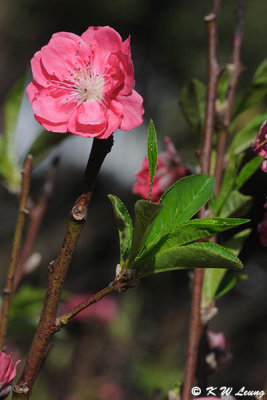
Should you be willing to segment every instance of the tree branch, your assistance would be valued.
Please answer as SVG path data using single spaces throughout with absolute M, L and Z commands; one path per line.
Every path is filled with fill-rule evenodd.
M 220 0 L 215 0 L 214 3 L 213 12 L 204 18 L 207 27 L 208 41 L 208 77 L 207 92 L 206 105 L 205 118 L 204 131 L 201 149 L 200 152 L 200 161 L 202 173 L 209 174 L 210 170 L 210 163 L 212 147 L 212 141 L 215 123 L 215 102 L 217 94 L 218 82 L 221 72 L 221 68 L 218 62 L 217 49 L 217 20 L 220 4 Z
M 113 142 L 113 137 L 106 139 L 94 139 L 93 145 L 84 176 L 79 196 L 76 200 L 70 214 L 67 229 L 62 247 L 56 260 L 51 263 L 49 267 L 48 287 L 45 302 L 38 326 L 21 376 L 13 390 L 13 399 L 29 399 L 30 394 L 41 364 L 45 355 L 50 338 L 57 330 L 55 324 L 57 311 L 67 270 L 71 260 L 77 242 L 87 217 L 87 210 L 100 168 L 106 156 L 110 152 Z
M 105 288 L 93 295 L 87 300 L 81 303 L 68 312 L 61 316 L 56 319 L 55 325 L 57 330 L 59 330 L 64 326 L 74 317 L 80 312 L 87 308 L 93 304 L 99 301 L 108 294 L 112 293 L 115 290 L 112 284 L 110 284 Z
M 15 231 L 10 263 L 7 276 L 5 287 L 3 291 L 3 302 L 1 310 L 0 337 L 0 350 L 2 350 L 4 344 L 7 331 L 8 323 L 9 312 L 11 304 L 12 297 L 14 290 L 14 280 L 19 252 L 21 244 L 22 235 L 25 221 L 25 214 L 28 214 L 27 205 L 27 201 L 29 192 L 33 160 L 31 155 L 28 155 L 25 161 L 24 168 L 22 172 L 22 180 L 20 201 L 19 205 L 19 209 Z
M 208 39 L 208 79 L 206 105 L 205 120 L 203 138 L 200 154 L 201 173 L 209 174 L 210 170 L 210 163 L 215 123 L 215 102 L 217 94 L 218 82 L 221 71 L 218 61 L 217 50 L 217 20 L 220 7 L 220 0 L 214 0 L 213 9 L 212 13 L 205 17 Z M 182 398 L 185 400 L 191 400 L 192 396 L 191 391 L 194 381 L 197 359 L 200 338 L 202 329 L 201 316 L 201 299 L 204 274 L 204 269 L 196 269 L 194 272 L 194 280 L 192 297 L 188 347 Z M 204 217 L 205 209 L 200 210 L 200 218 Z
M 224 114 L 222 123 L 219 129 L 218 135 L 215 170 L 215 194 L 218 195 L 220 190 L 224 168 L 224 160 L 227 142 L 228 130 L 230 124 L 239 78 L 244 69 L 241 60 L 241 53 L 243 38 L 243 24 L 246 0 L 242 0 L 235 11 L 236 15 L 236 24 L 233 39 L 231 64 L 227 66 L 231 73 L 226 103 L 224 107 Z
M 33 246 L 35 242 L 48 207 L 49 202 L 52 196 L 54 179 L 59 158 L 57 156 L 53 161 L 51 166 L 49 169 L 45 184 L 42 189 L 42 192 L 36 204 L 30 209 L 29 220 L 29 225 L 26 234 L 26 236 L 18 261 L 14 283 L 14 293 L 15 293 L 25 273 L 25 265 L 32 251 Z

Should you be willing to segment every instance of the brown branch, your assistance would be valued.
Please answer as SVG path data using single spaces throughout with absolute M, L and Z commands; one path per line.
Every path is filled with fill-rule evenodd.
M 57 328 L 57 330 L 59 330 L 64 326 L 74 317 L 79 313 L 93 304 L 99 301 L 108 294 L 112 293 L 115 289 L 111 283 L 110 285 L 98 292 L 92 296 L 87 300 L 81 303 L 68 312 L 61 316 L 57 318 L 55 324 Z
M 215 123 L 215 102 L 217 94 L 218 82 L 221 71 L 218 61 L 217 50 L 217 20 L 220 7 L 220 0 L 215 0 L 213 6 L 213 12 L 205 18 L 207 28 L 208 42 L 208 79 L 206 105 L 204 131 L 200 155 L 201 172 L 207 174 L 210 172 L 210 163 Z M 188 347 L 187 348 L 187 356 L 183 389 L 182 400 L 191 400 L 192 396 L 191 391 L 194 382 L 199 344 L 202 329 L 201 316 L 201 299 L 204 274 L 204 269 L 196 269 L 194 272 L 194 280 L 192 297 Z M 201 219 L 205 212 L 204 207 L 200 212 Z
M 19 252 L 21 244 L 22 235 L 25 221 L 25 216 L 28 212 L 27 208 L 27 201 L 30 187 L 31 175 L 33 160 L 31 155 L 28 155 L 25 161 L 24 168 L 22 172 L 22 180 L 20 201 L 19 205 L 19 209 L 15 231 L 10 263 L 7 277 L 5 287 L 3 291 L 3 302 L 1 312 L 0 335 L 0 350 L 2 350 L 4 344 L 7 331 L 8 323 L 9 312 L 11 304 L 12 297 L 14 289 L 14 280 Z
M 94 139 L 93 145 L 86 169 L 79 196 L 76 200 L 70 214 L 67 229 L 62 247 L 56 260 L 51 263 L 49 267 L 48 287 L 45 302 L 37 329 L 21 376 L 13 390 L 13 399 L 29 399 L 32 388 L 44 357 L 51 337 L 58 329 L 55 324 L 58 307 L 67 270 L 71 260 L 77 242 L 87 217 L 87 210 L 100 168 L 106 156 L 110 152 L 113 142 L 113 137 L 106 139 Z
M 58 162 L 58 156 L 53 161 L 47 175 L 46 181 L 42 189 L 42 192 L 36 204 L 30 209 L 29 220 L 29 225 L 26 234 L 26 236 L 18 261 L 14 283 L 14 293 L 15 293 L 22 279 L 25 274 L 25 266 L 28 259 L 32 251 L 33 246 L 35 242 L 48 207 L 49 202 L 52 196 L 53 190 L 53 186 L 56 169 Z
M 221 68 L 218 62 L 217 49 L 217 20 L 220 4 L 220 0 L 215 0 L 214 5 L 213 12 L 204 18 L 207 26 L 208 42 L 208 78 L 207 91 L 206 106 L 205 117 L 204 132 L 200 154 L 201 172 L 208 175 L 210 171 L 210 163 L 212 147 L 212 141 L 215 123 L 215 102 L 217 94 L 218 82 L 221 72 Z
M 215 170 L 215 194 L 218 195 L 220 190 L 223 174 L 228 131 L 231 119 L 239 78 L 244 69 L 241 60 L 241 53 L 243 38 L 243 23 L 246 0 L 240 2 L 236 10 L 236 23 L 233 37 L 232 54 L 232 58 L 231 63 L 227 67 L 230 71 L 231 74 L 230 79 L 226 102 L 224 109 L 223 121 L 219 129 L 218 135 Z

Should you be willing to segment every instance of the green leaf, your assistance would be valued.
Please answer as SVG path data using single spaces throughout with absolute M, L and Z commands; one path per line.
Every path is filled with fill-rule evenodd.
M 192 79 L 180 90 L 179 97 L 179 102 L 183 113 L 186 119 L 193 130 L 197 135 L 201 134 L 203 130 L 205 115 L 206 89 L 206 87 L 203 83 L 196 79 Z
M 239 101 L 234 111 L 234 116 L 236 116 L 247 109 L 253 107 L 263 100 L 267 93 L 267 57 L 260 65 L 257 69 L 253 77 L 251 84 L 249 88 L 245 94 Z
M 237 272 L 228 270 L 223 277 L 220 283 L 216 292 L 215 297 L 216 299 L 220 297 L 221 297 L 228 292 L 235 286 L 238 281 L 242 280 L 247 279 L 247 275 L 238 273 Z
M 267 85 L 267 58 L 265 58 L 259 66 L 255 72 L 253 79 L 253 84 L 258 85 Z
M 219 80 L 218 89 L 218 98 L 220 101 L 220 103 L 224 103 L 227 97 L 229 87 L 230 79 L 232 75 L 232 69 L 231 65 L 227 65 L 223 70 Z
M 46 293 L 46 289 L 42 288 L 38 288 L 26 285 L 23 285 L 20 289 L 16 295 L 12 300 L 9 319 L 9 332 L 16 333 L 19 331 L 23 330 L 24 333 L 36 328 L 37 327 L 44 302 Z M 62 297 L 63 302 L 67 298 L 69 293 L 63 290 Z
M 232 217 L 230 216 L 240 217 L 246 214 L 250 208 L 250 207 L 252 203 L 252 198 L 253 197 L 242 194 L 238 191 L 237 190 L 233 190 L 229 195 L 225 203 L 219 213 L 220 218 L 221 217 Z
M 222 279 L 227 271 L 226 269 L 216 269 L 213 268 L 209 269 L 205 269 L 204 274 L 204 278 L 202 290 L 201 307 L 206 308 L 207 308 L 214 299 L 219 286 Z
M 243 167 L 239 173 L 239 174 L 237 178 L 235 186 L 237 190 L 238 189 L 241 188 L 246 181 L 253 175 L 260 166 L 263 160 L 263 158 L 264 157 L 258 156 L 251 160 L 246 164 Z
M 251 232 L 251 229 L 246 229 L 239 232 L 233 236 L 225 242 L 224 242 L 223 246 L 230 250 L 234 255 L 238 256 L 243 246 L 244 242 Z
M 120 262 L 122 267 L 129 255 L 131 248 L 132 242 L 133 230 L 132 221 L 130 216 L 126 207 L 119 198 L 113 195 L 109 194 L 108 197 L 112 204 L 115 218 L 118 229 L 119 234 L 120 248 Z
M 249 219 L 227 218 L 205 218 L 199 219 L 191 220 L 179 226 L 170 232 L 166 237 L 164 242 L 160 248 L 160 251 L 173 247 L 176 245 L 178 246 L 187 244 L 200 239 L 205 238 L 236 227 L 242 224 L 249 222 Z
M 150 181 L 150 182 L 149 200 L 151 200 L 151 196 L 153 181 L 155 174 L 157 166 L 158 155 L 157 146 L 157 138 L 155 128 L 152 120 L 150 120 L 150 123 L 148 131 L 147 144 L 147 151 L 149 167 Z
M 242 262 L 228 250 L 218 245 L 209 243 L 196 243 L 185 246 L 176 246 L 163 250 L 159 249 L 149 262 L 144 263 L 141 261 L 135 265 L 135 275 L 137 278 L 161 272 L 181 269 L 204 268 L 224 268 L 239 269 L 243 268 Z
M 214 179 L 207 175 L 201 174 L 203 175 L 192 175 L 178 180 L 170 189 L 165 192 L 160 201 L 163 206 L 155 219 L 151 228 L 145 238 L 146 245 L 150 247 L 156 245 L 154 244 L 176 227 L 185 222 L 195 215 L 199 210 L 208 200 L 212 194 L 214 183 Z
M 214 201 L 214 198 L 211 204 L 212 210 L 214 215 L 219 215 L 220 210 L 227 200 L 231 192 L 235 185 L 237 174 L 238 167 L 241 161 L 241 156 L 239 157 L 234 157 L 230 158 L 225 172 L 220 192 L 218 196 Z
M 239 154 L 251 146 L 252 143 L 254 138 L 259 132 L 260 127 L 262 124 L 267 118 L 267 112 L 256 117 L 241 130 L 234 137 L 229 150 L 229 155 L 231 156 L 233 154 L 237 155 Z
M 33 143 L 29 151 L 30 154 L 32 154 L 34 161 L 35 164 L 39 163 L 47 154 L 47 153 L 55 147 L 62 141 L 67 138 L 71 136 L 71 134 L 69 133 L 53 133 L 55 132 L 42 131 L 37 137 Z
M 235 271 L 227 271 L 224 269 L 211 269 L 205 269 L 204 273 L 204 277 L 202 293 L 202 307 L 208 307 L 212 300 L 221 296 L 230 290 L 234 286 L 238 279 Z M 242 248 L 243 244 L 245 240 L 248 236 L 252 229 L 246 229 L 236 234 L 231 238 L 225 242 L 224 242 L 223 246 L 233 253 L 237 258 Z
M 226 271 L 226 272 L 221 279 L 217 288 L 214 298 L 218 298 L 222 296 L 228 292 L 234 287 L 238 280 L 237 275 L 234 271 Z
M 15 132 L 18 120 L 19 113 L 24 89 L 24 79 L 20 79 L 15 85 L 10 92 L 5 103 L 4 108 L 3 116 L 4 120 L 4 133 L 0 140 L 0 174 L 4 181 L 10 191 L 14 192 L 18 192 L 21 179 L 20 168 L 16 157 Z
M 144 250 L 144 237 L 146 233 L 151 227 L 154 219 L 159 212 L 162 206 L 159 204 L 144 200 L 138 200 L 135 204 L 135 215 L 136 217 L 134 226 L 133 235 L 132 248 L 129 263 L 136 257 L 136 255 Z

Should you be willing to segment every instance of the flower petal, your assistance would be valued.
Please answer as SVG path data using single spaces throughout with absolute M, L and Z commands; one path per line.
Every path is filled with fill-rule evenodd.
M 80 39 L 79 43 L 75 40 L 68 37 L 57 36 L 52 38 L 48 44 L 41 49 L 41 55 L 42 63 L 45 69 L 49 75 L 56 77 L 61 81 L 69 80 L 73 81 L 75 77 L 82 71 L 86 70 L 86 62 L 90 63 L 90 59 L 91 49 Z
M 118 102 L 113 100 L 110 105 L 108 124 L 108 125 L 105 131 L 99 137 L 99 138 L 104 139 L 108 138 L 110 135 L 114 133 L 116 129 L 120 126 L 122 118 L 123 109 L 122 105 Z
M 57 91 L 52 92 L 48 89 L 44 89 L 36 94 L 32 101 L 32 106 L 34 114 L 38 117 L 45 120 L 56 124 L 68 121 L 69 115 L 76 106 L 77 102 L 71 101 L 69 99 L 70 94 L 63 91 L 55 90 Z M 31 92 L 32 88 L 31 86 L 29 92 Z
M 8 380 L 8 383 L 12 383 L 10 382 L 15 378 L 16 374 L 16 370 L 17 366 L 21 361 L 22 360 L 18 360 L 14 365 L 14 366 Z
M 80 37 L 92 48 L 94 53 L 93 62 L 93 69 L 101 73 L 105 71 L 107 62 L 111 53 L 115 53 L 122 50 L 122 40 L 120 35 L 113 29 L 108 26 L 102 27 L 89 27 Z
M 92 46 L 96 46 L 105 49 L 106 52 L 114 52 L 122 50 L 122 39 L 118 32 L 117 32 L 112 28 L 108 26 L 103 27 L 99 26 L 97 27 L 90 27 L 80 36 L 88 45 Z
M 97 137 L 104 132 L 107 126 L 108 122 L 106 112 L 103 107 L 98 101 L 92 100 L 88 100 L 80 105 L 71 115 L 68 125 L 69 131 L 75 134 L 78 134 L 84 137 Z
M 120 129 L 127 131 L 131 129 L 135 128 L 141 125 L 143 121 L 143 115 L 144 111 L 143 104 L 143 99 L 137 92 L 133 90 L 131 95 L 127 96 L 117 96 L 116 100 L 120 102 L 123 106 L 123 117 Z
M 50 85 L 49 78 L 49 77 L 44 69 L 42 65 L 41 58 L 41 51 L 37 51 L 31 60 L 31 65 L 33 77 L 34 81 L 38 83 L 40 85 L 44 87 L 48 87 Z

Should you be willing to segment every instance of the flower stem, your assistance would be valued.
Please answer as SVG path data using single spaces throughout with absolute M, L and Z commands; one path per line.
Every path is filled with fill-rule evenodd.
M 206 106 L 204 132 L 200 155 L 201 172 L 205 174 L 209 174 L 214 129 L 215 125 L 215 102 L 217 94 L 218 82 L 221 71 L 218 61 L 217 50 L 217 21 L 220 5 L 220 0 L 214 0 L 213 9 L 212 13 L 205 17 L 208 37 L 208 78 Z M 191 391 L 194 382 L 199 344 L 202 329 L 201 314 L 201 299 L 204 274 L 204 269 L 195 269 L 194 274 L 194 278 L 192 298 L 189 334 L 189 340 L 187 350 L 187 355 L 182 400 L 191 400 L 192 396 Z M 200 218 L 203 217 L 205 211 L 204 208 L 200 211 Z
M 13 390 L 13 399 L 29 399 L 33 385 L 45 355 L 51 336 L 59 329 L 55 324 L 58 307 L 66 274 L 77 242 L 87 217 L 87 210 L 100 168 L 106 156 L 111 150 L 113 143 L 113 137 L 106 139 L 94 139 L 92 148 L 82 183 L 80 192 L 70 213 L 67 229 L 62 247 L 56 260 L 50 263 L 49 268 L 48 286 L 44 305 L 36 332 L 21 376 Z
M 3 302 L 1 310 L 0 329 L 0 351 L 3 348 L 7 331 L 9 314 L 13 292 L 14 292 L 14 280 L 22 236 L 25 220 L 25 216 L 28 212 L 27 208 L 27 201 L 30 187 L 31 175 L 33 160 L 31 155 L 28 155 L 25 161 L 24 168 L 22 171 L 22 182 L 18 216 L 15 231 L 10 263 L 7 276 L 5 287 L 3 291 Z

